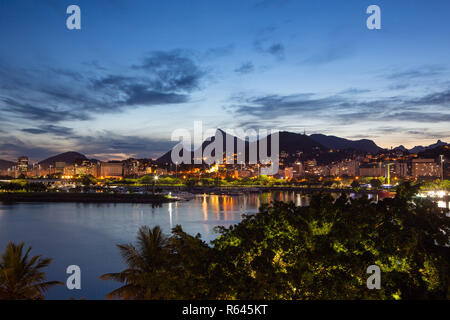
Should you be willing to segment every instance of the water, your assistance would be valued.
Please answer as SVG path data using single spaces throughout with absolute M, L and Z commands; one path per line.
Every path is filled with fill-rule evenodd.
M 65 282 L 67 278 L 66 269 L 68 265 L 77 265 L 81 267 L 82 289 L 69 291 L 64 285 L 51 289 L 47 296 L 48 299 L 67 299 L 71 298 L 104 299 L 105 295 L 121 284 L 111 281 L 103 281 L 99 279 L 100 275 L 111 272 L 119 272 L 125 268 L 115 244 L 134 243 L 137 231 L 143 225 L 153 226 L 159 225 L 167 235 L 171 228 L 180 224 L 186 232 L 193 235 L 200 233 L 205 241 L 212 241 L 217 235 L 213 230 L 216 225 L 227 226 L 240 222 L 242 214 L 256 213 L 261 204 L 271 201 L 292 201 L 299 206 L 308 205 L 310 197 L 293 192 L 275 192 L 264 194 L 252 194 L 236 196 L 199 196 L 188 202 L 167 203 L 155 208 L 148 204 L 91 204 L 69 203 L 35 203 L 7 205 L 0 203 L 0 253 L 3 252 L 8 241 L 22 242 L 33 247 L 31 254 L 54 258 L 51 266 L 47 269 L 48 279 Z M 448 207 L 448 203 L 438 205 Z
M 71 298 L 104 299 L 105 295 L 121 284 L 111 281 L 103 281 L 99 279 L 100 275 L 111 272 L 119 272 L 125 268 L 115 244 L 134 243 L 137 231 L 143 225 L 153 226 L 159 225 L 167 235 L 171 228 L 179 224 L 188 233 L 193 235 L 200 233 L 203 239 L 209 242 L 218 236 L 213 229 L 217 225 L 226 226 L 238 223 L 241 219 L 242 214 L 249 214 L 257 212 L 260 205 L 272 200 L 293 201 L 298 205 L 307 205 L 309 198 L 293 192 L 277 192 L 266 194 L 254 194 L 235 196 L 199 196 L 188 202 L 167 203 L 155 208 L 148 204 L 91 204 L 69 203 L 29 203 L 9 205 L 0 203 L 0 253 L 9 241 L 22 242 L 33 247 L 31 254 L 53 258 L 53 262 L 47 270 L 48 280 L 60 280 L 65 283 L 67 278 L 66 269 L 68 265 L 77 265 L 81 267 L 82 290 L 69 290 L 64 286 L 58 286 L 51 289 L 47 295 L 47 299 L 67 299 Z

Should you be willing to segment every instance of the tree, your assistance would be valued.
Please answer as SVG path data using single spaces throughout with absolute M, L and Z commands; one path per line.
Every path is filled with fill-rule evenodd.
M 356 199 L 343 194 L 337 199 L 328 194 L 319 193 L 314 195 L 308 207 L 298 207 L 293 203 L 276 202 L 264 205 L 257 214 L 246 215 L 240 223 L 229 227 L 217 227 L 219 237 L 208 246 L 198 235 L 194 237 L 184 233 L 180 226 L 173 229 L 170 238 L 164 238 L 158 226 L 153 229 L 144 226 L 139 232 L 137 249 L 133 245 L 118 246 L 129 268 L 120 273 L 101 276 L 106 280 L 116 280 L 126 284 L 107 296 L 125 299 L 320 299 L 448 299 L 450 295 L 450 218 L 446 216 L 447 211 L 428 199 L 415 198 L 420 186 L 404 184 L 398 187 L 396 197 L 392 199 L 388 198 L 375 203 L 366 196 Z M 367 269 L 371 264 L 379 266 L 382 273 L 382 286 L 380 290 L 369 290 L 366 285 Z
M 355 188 L 359 188 L 360 187 L 360 183 L 356 180 L 355 180 L 351 183 L 351 187 L 355 189 Z
M 370 185 L 371 185 L 373 189 L 377 190 L 381 188 L 382 184 L 380 180 L 376 178 L 370 180 Z
M 29 257 L 31 246 L 24 252 L 24 243 L 16 244 L 9 242 L 1 258 L 0 265 L 0 299 L 5 300 L 41 300 L 45 298 L 45 294 L 49 288 L 62 283 L 57 281 L 46 281 L 46 275 L 42 270 L 50 265 L 52 259 L 48 258 L 43 258 L 39 255 L 37 256 Z
M 407 184 L 399 187 L 395 199 L 387 199 L 374 203 L 366 197 L 351 199 L 344 195 L 335 200 L 328 195 L 320 194 L 313 197 L 309 207 L 297 207 L 292 203 L 279 202 L 264 206 L 258 214 L 245 217 L 242 222 L 229 228 L 219 228 L 221 236 L 213 242 L 214 248 L 220 252 L 218 265 L 222 270 L 224 281 L 227 285 L 223 290 L 228 298 L 241 299 L 449 299 L 450 271 L 450 218 L 434 203 L 428 200 L 412 199 L 419 189 Z M 374 264 L 381 268 L 383 283 L 381 290 L 368 290 L 365 283 L 367 277 L 366 268 Z
M 165 278 L 164 273 L 168 262 L 166 258 L 168 253 L 166 247 L 167 243 L 167 239 L 163 234 L 159 226 L 157 226 L 152 229 L 146 226 L 139 228 L 137 239 L 137 247 L 131 244 L 117 245 L 124 260 L 128 267 L 123 272 L 105 274 L 101 276 L 101 280 L 112 280 L 124 283 L 123 286 L 113 291 L 107 295 L 108 299 L 118 298 L 125 299 L 147 299 L 151 298 L 156 299 L 160 298 L 164 293 L 165 288 L 164 283 Z
M 123 245 L 117 245 L 128 267 L 122 272 L 102 275 L 101 280 L 112 280 L 124 283 L 124 285 L 108 294 L 107 299 L 119 298 L 124 299 L 205 299 L 209 297 L 210 283 L 208 275 L 208 269 L 211 261 L 211 248 L 200 239 L 200 235 L 193 237 L 185 233 L 179 225 L 172 229 L 172 237 L 168 238 L 162 233 L 159 225 L 151 229 L 146 226 L 139 228 L 137 239 L 137 247 L 131 244 Z

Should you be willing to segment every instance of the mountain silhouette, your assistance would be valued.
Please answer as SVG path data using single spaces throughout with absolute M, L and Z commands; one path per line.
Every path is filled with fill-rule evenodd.
M 366 139 L 356 140 L 350 140 L 342 138 L 335 136 L 331 136 L 320 134 L 313 134 L 308 137 L 314 140 L 326 147 L 330 149 L 337 150 L 343 150 L 350 149 L 365 152 L 372 153 L 376 153 L 378 152 L 383 149 L 377 146 L 374 141 Z
M 55 165 L 56 162 L 64 162 L 67 164 L 73 164 L 78 161 L 89 160 L 82 154 L 77 152 L 69 151 L 71 152 L 67 152 L 56 155 L 46 159 L 38 163 L 43 167 L 48 167 L 51 165 Z

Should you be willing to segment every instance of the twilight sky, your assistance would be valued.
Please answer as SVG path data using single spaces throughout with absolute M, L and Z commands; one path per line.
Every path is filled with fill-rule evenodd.
M 141 0 L 0 0 L 0 158 L 12 160 L 23 154 L 36 161 L 64 151 L 77 151 L 99 159 L 120 159 L 128 157 L 157 157 L 175 144 L 170 139 L 172 131 L 178 128 L 193 129 L 194 121 L 203 121 L 205 128 L 259 128 L 330 134 L 352 139 L 370 138 L 382 147 L 426 145 L 440 139 L 448 141 L 450 136 L 450 2 L 446 0 L 389 0 L 308 0 Z M 66 7 L 75 3 L 81 7 L 82 30 L 67 30 L 66 25 Z M 372 4 L 381 6 L 382 30 L 367 30 L 365 9 Z

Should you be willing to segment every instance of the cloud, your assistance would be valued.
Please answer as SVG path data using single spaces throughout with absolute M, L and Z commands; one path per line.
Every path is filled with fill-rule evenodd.
M 255 50 L 261 53 L 263 53 L 271 55 L 277 59 L 278 60 L 284 60 L 285 58 L 285 49 L 283 44 L 279 43 L 273 43 L 269 45 L 266 44 L 267 40 L 260 39 L 255 41 L 254 42 L 254 46 Z
M 136 157 L 147 157 L 156 156 L 168 151 L 173 146 L 174 142 L 160 139 L 136 136 L 120 135 L 109 131 L 105 131 L 93 136 L 84 136 L 79 138 L 80 141 L 84 141 L 85 145 L 80 150 L 87 154 L 94 154 L 100 151 L 106 153 L 124 153 Z
M 446 91 L 436 92 L 417 99 L 412 99 L 414 100 L 410 101 L 416 105 L 423 106 L 430 106 L 430 105 L 446 107 L 450 107 L 450 90 L 444 90 Z
M 98 114 L 122 112 L 128 108 L 139 106 L 150 107 L 156 105 L 185 103 L 189 101 L 191 92 L 201 89 L 203 77 L 208 73 L 201 68 L 190 53 L 184 50 L 177 50 L 151 52 L 139 63 L 128 67 L 119 75 L 112 73 L 106 73 L 103 67 L 95 68 L 89 67 L 88 71 L 75 71 L 65 68 L 60 68 L 56 66 L 24 69 L 19 67 L 14 67 L 0 60 L 0 110 L 4 116 L 29 120 L 39 123 L 49 123 L 53 124 L 63 121 L 82 121 L 91 119 Z M 41 128 L 26 128 L 37 134 Z M 90 62 L 97 66 L 99 62 Z
M 17 137 L 7 136 L 0 136 L 0 150 L 2 150 L 1 158 L 12 160 L 16 159 L 20 156 L 25 155 L 29 156 L 33 161 L 39 161 L 57 154 L 68 151 L 74 151 L 82 153 L 89 157 L 99 157 L 106 160 L 111 155 L 121 155 L 121 158 L 134 157 L 140 158 L 157 157 L 170 150 L 173 146 L 174 142 L 161 139 L 128 135 L 122 135 L 109 131 L 103 131 L 93 135 L 77 136 L 73 135 L 66 138 L 64 147 L 54 144 L 47 144 L 43 143 L 38 146 L 32 143 L 25 142 Z M 34 134 L 42 134 L 45 132 L 39 133 Z M 98 154 L 103 154 L 103 157 Z
M 350 57 L 354 53 L 356 49 L 354 44 L 348 43 L 344 43 L 338 42 L 340 43 L 332 43 L 323 48 L 319 51 L 312 54 L 306 58 L 301 61 L 302 64 L 311 65 L 318 65 L 327 64 L 332 62 Z
M 148 71 L 155 86 L 164 91 L 180 91 L 190 92 L 200 87 L 200 81 L 206 73 L 206 72 L 199 67 L 187 51 L 179 49 L 169 51 L 158 51 L 152 52 L 145 58 L 141 64 L 132 66 L 135 69 Z
M 202 58 L 207 59 L 212 59 L 219 58 L 231 55 L 235 50 L 235 45 L 233 44 L 229 44 L 224 46 L 219 47 L 209 48 L 202 56 Z
M 57 151 L 57 148 L 51 144 L 47 146 L 36 146 L 31 144 L 27 144 L 21 140 L 15 137 L 11 136 L 0 136 L 0 150 L 2 150 L 1 157 L 2 159 L 7 160 L 16 161 L 18 157 L 25 155 L 35 160 L 47 158 L 48 156 L 64 151 Z
M 11 98 L 0 98 L 0 109 L 3 113 L 8 114 L 14 117 L 32 120 L 35 121 L 53 122 L 57 122 L 71 120 L 87 120 L 91 117 L 84 111 L 79 111 L 81 112 L 66 110 L 62 110 L 57 107 L 34 105 L 27 103 L 21 102 Z
M 404 80 L 421 79 L 431 77 L 440 76 L 448 70 L 443 66 L 431 65 L 425 65 L 419 67 L 413 68 L 396 70 L 384 75 L 386 79 L 393 80 Z
M 48 125 L 44 125 L 46 126 L 41 126 L 38 128 L 27 128 L 20 130 L 27 133 L 35 134 L 39 135 L 40 134 L 52 134 L 62 136 L 72 135 L 73 133 L 73 129 L 71 128 L 60 126 Z
M 350 95 L 356 95 L 366 93 L 368 93 L 372 91 L 368 89 L 353 88 L 349 88 L 349 89 L 344 90 L 340 92 L 339 93 L 339 94 Z
M 252 62 L 246 62 L 234 70 L 237 73 L 242 74 L 246 74 L 250 73 L 254 71 L 254 66 Z
M 381 118 L 386 120 L 393 119 L 400 121 L 407 121 L 416 122 L 429 123 L 446 122 L 450 122 L 450 113 L 436 112 L 422 112 L 418 111 L 416 112 L 400 112 L 392 113 Z
M 416 98 L 396 96 L 373 99 L 363 99 L 354 95 L 334 95 L 321 97 L 308 93 L 285 95 L 265 95 L 257 97 L 236 96 L 230 100 L 231 104 L 226 109 L 240 117 L 251 118 L 259 120 L 276 119 L 288 116 L 297 116 L 305 118 L 319 119 L 338 124 L 350 124 L 362 121 L 378 122 L 385 121 L 404 121 L 422 123 L 450 122 L 450 113 L 448 108 L 450 101 L 450 91 L 442 91 Z M 425 111 L 424 107 L 431 105 L 442 107 L 443 110 Z
M 345 107 L 347 100 L 337 97 L 318 98 L 314 99 L 312 94 L 305 94 L 283 95 L 269 95 L 258 97 L 239 99 L 238 103 L 233 106 L 233 111 L 238 114 L 243 115 L 248 115 L 263 119 L 268 119 L 277 118 L 287 114 L 300 114 L 314 112 L 318 112 L 321 110 L 334 108 L 342 106 Z

